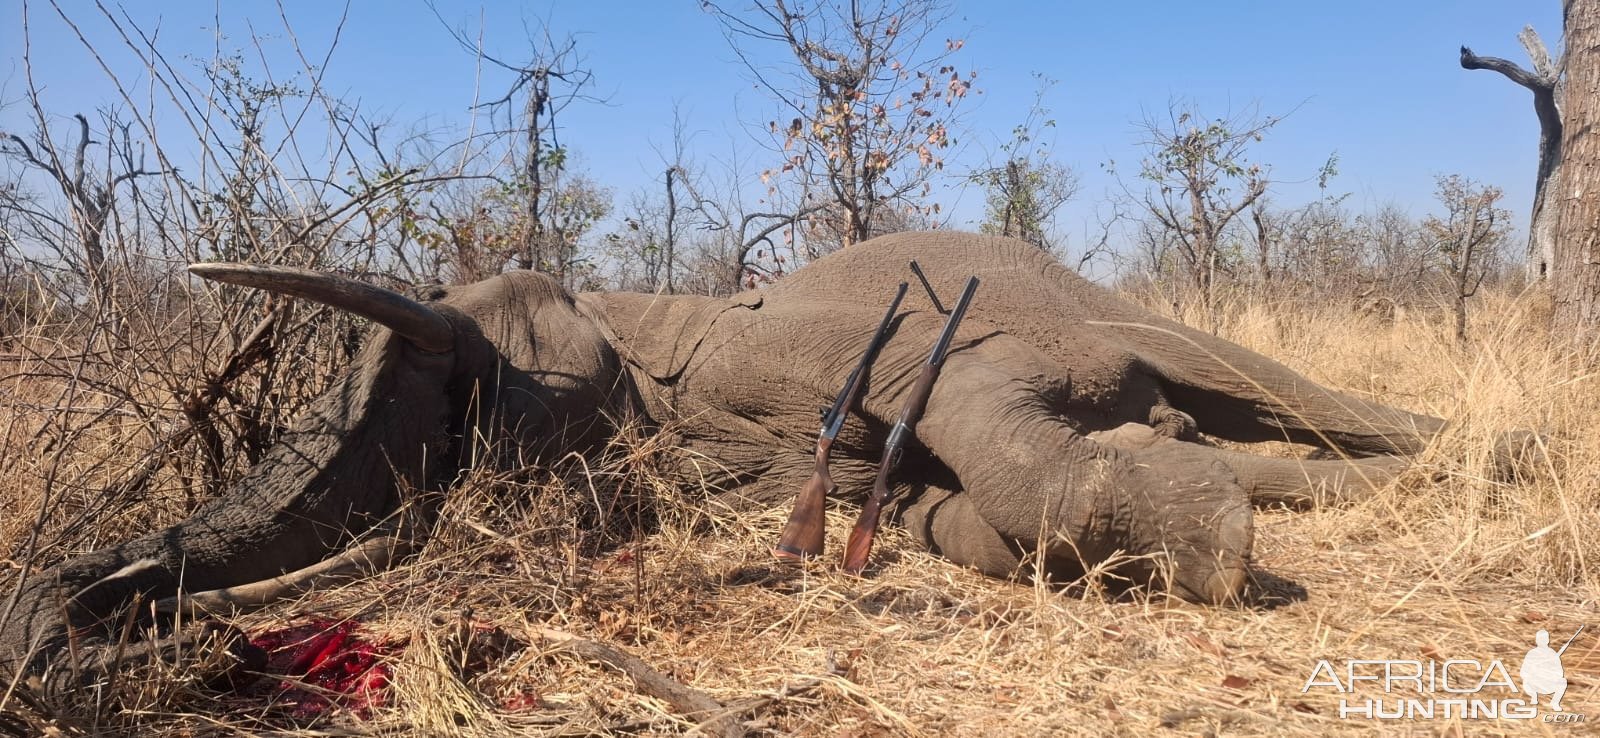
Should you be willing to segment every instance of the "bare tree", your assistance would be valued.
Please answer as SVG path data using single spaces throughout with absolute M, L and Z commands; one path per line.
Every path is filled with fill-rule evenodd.
M 1198 112 L 1175 103 L 1169 106 L 1166 121 L 1148 118 L 1141 125 L 1146 153 L 1139 175 L 1147 183 L 1143 191 L 1135 194 L 1124 185 L 1124 192 L 1166 232 L 1194 293 L 1201 301 L 1212 330 L 1216 330 L 1215 286 L 1227 256 L 1222 253 L 1223 236 L 1237 216 L 1266 194 L 1268 181 L 1264 168 L 1247 160 L 1247 150 L 1281 119 L 1244 114 L 1207 121 Z M 1167 243 L 1166 237 L 1152 242 Z
M 1043 101 L 1044 95 L 1056 82 L 1035 73 L 1039 85 L 1034 100 L 1023 121 L 1013 129 L 1011 139 L 1000 146 L 999 160 L 973 173 L 970 179 L 986 189 L 986 218 L 980 225 L 981 232 L 1023 239 L 1047 251 L 1054 250 L 1056 243 L 1052 232 L 1055 213 L 1078 192 L 1078 178 L 1068 167 L 1052 158 L 1049 143 L 1042 138 L 1045 133 L 1055 128 L 1055 121 Z
M 1600 331 L 1600 207 L 1593 194 L 1600 185 L 1600 144 L 1592 133 L 1600 123 L 1600 0 L 1563 0 L 1563 50 L 1556 62 L 1530 26 L 1519 37 L 1533 64 L 1532 72 L 1504 59 L 1478 56 L 1465 46 L 1461 50 L 1462 67 L 1496 71 L 1531 91 L 1541 130 L 1535 195 L 1529 229 L 1529 276 L 1547 278 L 1554 301 L 1551 325 L 1579 344 L 1593 346 Z
M 656 227 L 665 241 L 670 206 L 671 250 L 683 263 L 673 286 L 700 294 L 724 295 L 778 279 L 812 255 L 802 252 L 799 235 L 808 219 L 828 207 L 826 203 L 787 205 L 769 199 L 754 206 L 748 205 L 741 171 L 746 171 L 745 162 L 735 145 L 726 159 L 714 165 L 721 177 L 709 176 L 712 169 L 691 160 L 686 153 L 667 165 L 672 177 L 663 179 L 671 188 L 654 207 L 662 222 Z
M 460 47 L 512 76 L 504 95 L 480 104 L 501 127 L 495 133 L 520 138 L 520 146 L 507 147 L 507 154 L 518 159 L 517 173 L 504 184 L 521 201 L 517 249 L 512 258 L 518 268 L 545 270 L 570 287 L 577 286 L 590 266 L 579 255 L 579 240 L 611 211 L 609 191 L 571 169 L 572 154 L 559 140 L 558 117 L 569 106 L 578 101 L 600 102 L 587 92 L 593 81 L 592 72 L 584 66 L 573 37 L 555 38 L 546 27 L 539 38 L 529 37 L 530 52 L 527 61 L 512 62 L 490 54 L 464 32 L 447 26 Z
M 1456 342 L 1464 348 L 1467 343 L 1467 300 L 1472 297 L 1493 267 L 1497 265 L 1499 255 L 1510 230 L 1510 213 L 1497 205 L 1503 193 L 1496 187 L 1480 185 L 1460 175 L 1448 175 L 1437 178 L 1436 197 L 1444 208 L 1443 216 L 1430 216 L 1423 220 L 1423 228 L 1433 239 L 1450 281 Z
M 667 293 L 676 293 L 681 258 L 680 249 L 695 221 L 698 205 L 695 199 L 700 188 L 694 181 L 701 176 L 699 166 L 691 158 L 688 150 L 690 135 L 681 111 L 674 107 L 670 150 L 657 150 L 662 166 L 659 191 L 654 184 L 634 194 L 624 211 L 621 228 L 607 235 L 606 239 L 616 260 L 617 282 L 622 288 Z
M 1555 298 L 1554 326 L 1582 344 L 1593 346 L 1600 342 L 1600 200 L 1594 196 L 1600 189 L 1600 141 L 1595 132 L 1600 126 L 1600 0 L 1564 0 L 1564 54 L 1562 63 L 1566 92 L 1562 101 L 1563 137 L 1556 205 L 1556 253 L 1551 278 L 1552 292 Z
M 68 245 L 55 238 L 43 238 L 43 243 L 79 267 L 89 295 L 102 302 L 109 301 L 110 283 L 107 264 L 107 240 L 115 235 L 108 229 L 108 222 L 115 210 L 118 189 L 135 178 L 160 173 L 146 168 L 142 157 L 136 154 L 129 127 L 108 111 L 103 117 L 106 126 L 96 141 L 88 120 L 82 113 L 71 116 L 77 124 L 75 142 L 57 146 L 36 89 L 30 89 L 28 96 L 35 124 L 31 142 L 14 132 L 0 131 L 0 155 L 15 159 L 30 169 L 44 174 L 56 186 L 66 207 L 68 222 L 49 211 L 33 206 L 16 186 L 0 192 L 0 207 L 28 217 L 34 224 L 33 233 L 41 235 L 53 230 L 76 243 Z M 106 157 L 99 167 L 89 161 L 91 146 L 102 145 Z
M 762 179 L 775 189 L 784 181 L 795 187 L 796 210 L 826 205 L 813 211 L 810 220 L 824 232 L 818 236 L 846 246 L 880 233 L 884 211 L 924 208 L 931 173 L 943 167 L 942 152 L 952 144 L 951 130 L 959 102 L 969 94 L 973 74 L 964 75 L 948 61 L 963 45 L 958 39 L 932 40 L 949 13 L 938 0 L 884 0 L 848 3 L 765 0 L 748 12 L 733 11 L 718 3 L 704 2 L 703 7 L 720 21 L 731 46 L 757 81 L 780 105 L 789 121 L 771 120 L 765 125 L 783 157 L 782 164 L 764 172 Z M 755 44 L 777 43 L 794 58 L 792 73 L 786 76 L 753 61 Z
M 66 10 L 53 3 L 49 7 L 79 42 L 85 58 L 102 58 L 108 44 L 120 46 L 135 62 L 101 66 L 113 98 L 100 117 L 74 116 L 72 133 L 61 138 L 39 87 L 29 82 L 27 98 L 37 130 L 0 135 L 6 166 L 0 186 L 0 267 L 7 312 L 19 305 L 18 333 L 7 347 L 26 358 L 41 392 L 60 392 L 46 406 L 58 414 L 40 427 L 33 450 L 65 453 L 83 438 L 117 439 L 150 450 L 141 458 L 113 458 L 75 478 L 47 476 L 39 508 L 70 500 L 70 509 L 113 509 L 145 497 L 191 503 L 222 487 L 270 445 L 287 420 L 323 389 L 356 343 L 357 320 L 235 288 L 193 289 L 178 265 L 215 258 L 333 269 L 364 276 L 379 272 L 392 257 L 378 248 L 404 229 L 407 192 L 453 178 L 452 172 L 383 164 L 382 152 L 364 151 L 360 111 L 321 90 L 321 69 L 306 60 L 288 23 L 275 39 L 300 59 L 299 70 L 251 68 L 266 53 L 227 53 L 219 30 L 214 56 L 187 59 L 193 70 L 175 64 L 130 13 L 94 6 L 111 39 L 94 41 Z M 37 543 L 10 554 L 19 562 L 49 546 L 72 545 L 82 518 L 65 518 Z M 23 72 L 32 81 L 34 57 L 28 5 L 22 7 Z M 319 158 L 299 145 L 319 122 L 330 144 Z M 34 453 L 0 460 L 0 475 L 28 474 Z M 100 397 L 90 415 L 73 397 Z M 77 413 L 91 421 L 59 422 L 60 413 Z M 52 48 L 51 59 L 69 58 L 72 48 Z M 162 137 L 184 139 L 168 149 Z
M 1392 203 L 1360 216 L 1358 226 L 1365 243 L 1363 259 L 1366 265 L 1366 283 L 1358 297 L 1386 300 L 1396 306 L 1423 290 L 1435 268 L 1436 249 L 1432 238 L 1403 210 Z
M 1317 173 L 1319 199 L 1298 208 L 1272 208 L 1272 198 L 1264 194 L 1250 204 L 1250 223 L 1248 234 L 1253 247 L 1255 262 L 1255 280 L 1260 287 L 1273 286 L 1277 281 L 1293 282 L 1300 286 L 1313 285 L 1324 289 L 1327 285 L 1317 283 L 1327 267 L 1347 266 L 1352 262 L 1343 252 L 1348 250 L 1350 239 L 1343 237 L 1349 229 L 1342 204 L 1349 195 L 1333 193 L 1330 189 L 1332 181 L 1338 174 L 1338 155 L 1331 154 Z

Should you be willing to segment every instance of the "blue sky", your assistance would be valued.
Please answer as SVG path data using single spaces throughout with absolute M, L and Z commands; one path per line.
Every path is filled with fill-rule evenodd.
M 1110 159 L 1131 175 L 1140 156 L 1135 121 L 1184 97 L 1212 116 L 1258 104 L 1263 114 L 1294 112 L 1255 149 L 1254 160 L 1271 166 L 1282 204 L 1315 196 L 1310 179 L 1330 153 L 1338 151 L 1340 175 L 1333 184 L 1359 210 L 1392 201 L 1419 215 L 1430 208 L 1434 176 L 1454 172 L 1503 187 L 1520 226 L 1530 202 L 1538 132 L 1528 92 L 1489 72 L 1460 70 L 1456 62 L 1458 45 L 1526 63 L 1515 34 L 1530 22 L 1554 45 L 1561 12 L 1557 0 L 1217 2 L 957 2 L 946 34 L 967 41 L 955 63 L 977 72 L 978 95 L 965 107 L 963 152 L 948 163 L 953 170 L 977 164 L 1005 138 L 1033 102 L 1036 71 L 1059 81 L 1044 99 L 1059 124 L 1053 135 L 1056 156 L 1082 174 L 1082 192 L 1063 217 L 1070 238 L 1112 185 L 1099 166 Z M 701 160 L 724 156 L 735 141 L 748 157 L 748 178 L 770 163 L 745 125 L 765 122 L 769 105 L 732 55 L 714 20 L 694 2 L 590 2 L 439 3 L 444 18 L 476 35 L 481 27 L 488 51 L 513 58 L 526 54 L 525 28 L 574 35 L 605 104 L 578 104 L 564 113 L 562 136 L 596 180 L 615 189 L 619 200 L 660 175 L 658 151 L 670 141 L 673 106 L 683 111 Z M 457 48 L 422 2 L 354 0 L 324 86 L 400 123 L 463 128 L 474 93 L 475 61 Z M 160 28 L 161 46 L 170 57 L 209 58 L 216 16 L 232 47 L 250 49 L 252 27 L 276 70 L 297 68 L 273 2 L 126 2 L 125 11 L 147 29 Z M 115 101 L 106 77 L 48 5 L 31 4 L 35 72 L 49 110 L 64 115 Z M 13 0 L 0 27 L 0 129 L 27 129 L 22 94 L 20 4 Z M 283 0 L 286 13 L 306 54 L 320 59 L 332 38 L 340 6 L 325 0 Z M 62 5 L 118 73 L 138 77 L 91 2 L 62 0 Z M 961 227 L 981 216 L 981 193 L 949 187 L 935 191 Z M 503 78 L 485 76 L 483 92 L 503 87 Z

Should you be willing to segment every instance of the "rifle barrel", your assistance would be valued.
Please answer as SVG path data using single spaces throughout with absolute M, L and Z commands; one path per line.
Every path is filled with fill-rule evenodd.
M 949 311 L 943 305 L 917 261 L 911 259 L 910 264 L 911 270 L 919 280 L 921 284 L 937 311 L 941 314 L 947 315 Z
M 902 281 L 897 288 L 895 297 L 886 311 L 855 368 L 847 378 L 844 387 L 836 398 L 834 404 L 824 419 L 820 437 L 830 439 L 836 437 L 849 413 L 870 368 L 885 341 L 888 329 L 907 291 L 908 283 Z
M 972 297 L 979 284 L 978 278 L 974 276 L 969 278 L 958 301 L 948 317 L 944 327 L 930 355 L 929 364 L 941 364 L 952 340 L 956 329 L 963 318 Z
M 1587 624 L 1580 624 L 1580 626 L 1556 654 L 1560 655 L 1563 654 L 1572 643 L 1585 628 Z

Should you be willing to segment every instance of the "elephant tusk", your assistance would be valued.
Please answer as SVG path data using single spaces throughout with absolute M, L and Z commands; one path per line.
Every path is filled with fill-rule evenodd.
M 395 520 L 376 526 L 373 530 L 377 535 L 347 549 L 338 555 L 304 568 L 267 579 L 236 586 L 192 593 L 182 592 L 155 602 L 155 612 L 163 614 L 181 614 L 187 617 L 236 614 L 246 612 L 297 596 L 317 586 L 360 578 L 386 569 L 418 547 L 416 536 L 419 528 L 406 514 L 403 520 Z
M 311 300 L 365 317 L 389 328 L 423 350 L 433 353 L 446 353 L 454 347 L 454 329 L 442 315 L 428 306 L 394 291 L 330 273 L 280 266 L 264 266 L 229 263 L 196 263 L 187 267 L 190 272 L 205 279 L 270 291 Z

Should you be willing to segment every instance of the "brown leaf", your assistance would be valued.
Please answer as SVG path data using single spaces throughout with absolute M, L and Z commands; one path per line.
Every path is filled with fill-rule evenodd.
M 828 655 L 828 671 L 832 674 L 848 680 L 853 680 L 858 662 L 863 651 L 859 646 L 848 650 L 842 655 L 830 649 Z
M 1107 719 L 1113 722 L 1120 722 L 1124 720 L 1124 716 L 1121 712 L 1112 698 L 1108 694 L 1102 702 L 1106 712 Z
M 1199 634 L 1193 633 L 1187 633 L 1183 636 L 1189 643 L 1199 649 L 1210 653 L 1218 657 L 1225 657 L 1226 652 L 1223 646 Z
M 1232 674 L 1228 674 L 1222 681 L 1222 686 L 1230 689 L 1241 690 L 1249 686 L 1253 682 L 1248 678 Z
M 1548 619 L 1548 616 L 1543 613 L 1533 610 L 1528 610 L 1521 614 L 1520 619 L 1526 623 L 1535 623 L 1542 622 Z
M 1319 711 L 1314 707 L 1303 701 L 1297 701 L 1290 704 L 1290 707 L 1296 711 L 1313 714 L 1318 714 Z

